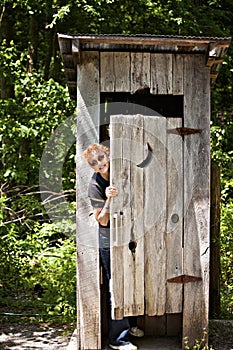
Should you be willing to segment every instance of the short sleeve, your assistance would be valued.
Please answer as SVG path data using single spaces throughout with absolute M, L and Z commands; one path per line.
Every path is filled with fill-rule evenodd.
M 97 208 L 101 208 L 103 207 L 105 203 L 105 199 L 106 199 L 102 189 L 101 188 L 98 183 L 94 182 L 90 182 L 88 190 L 88 197 L 90 198 L 91 204 L 93 207 Z

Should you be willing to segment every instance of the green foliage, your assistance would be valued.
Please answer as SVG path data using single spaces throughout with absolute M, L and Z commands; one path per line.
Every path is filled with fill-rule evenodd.
M 221 225 L 221 234 L 220 239 L 221 255 L 221 317 L 226 318 L 232 318 L 233 310 L 233 280 L 232 276 L 233 256 L 233 156 L 233 141 L 232 137 L 233 133 L 233 121 L 229 118 L 225 117 L 219 125 L 212 126 L 211 133 L 212 159 L 219 164 L 221 173 L 221 197 L 222 201 L 221 210 L 221 217 L 220 221 Z
M 0 242 L 1 255 L 0 258 L 0 274 L 1 278 L 0 287 L 0 305 L 3 309 L 7 307 L 8 312 L 21 311 L 25 314 L 39 314 L 46 315 L 53 320 L 53 316 L 60 315 L 59 322 L 75 322 L 76 312 L 76 254 L 75 241 L 71 238 L 66 238 L 63 233 L 65 228 L 61 225 L 59 229 L 53 224 L 35 225 L 34 230 L 29 232 L 21 237 L 15 224 L 11 224 L 11 230 L 7 229 Z
M 191 349 L 194 350 L 215 350 L 211 347 L 208 347 L 205 345 L 206 341 L 207 334 L 206 329 L 204 329 L 202 339 L 198 340 L 196 338 L 195 343 Z M 186 337 L 185 336 L 184 341 L 185 350 L 190 350 L 189 341 L 188 337 Z
M 52 79 L 45 81 L 39 72 L 27 73 L 24 69 L 18 70 L 21 62 L 23 67 L 23 57 L 18 61 L 17 56 L 11 56 L 11 62 L 17 62 L 18 68 L 17 72 L 14 76 L 15 98 L 0 100 L 0 128 L 1 132 L 0 141 L 1 141 L 0 150 L 2 154 L 2 163 L 3 167 L 1 175 L 1 182 L 7 181 L 14 182 L 18 184 L 26 184 L 30 185 L 35 183 L 36 179 L 38 184 L 38 169 L 41 157 L 44 147 L 52 132 L 60 123 L 71 115 L 74 109 L 74 104 L 70 99 L 68 90 Z M 2 66 L 6 64 L 3 52 L 1 62 Z
M 232 317 L 233 313 L 233 278 L 232 274 L 233 258 L 233 201 L 232 201 L 222 207 L 221 224 L 221 307 L 222 317 L 227 318 Z
M 50 223 L 41 199 L 39 185 L 39 169 L 41 158 L 44 148 L 55 129 L 74 112 L 74 102 L 70 100 L 68 89 L 52 79 L 44 80 L 42 70 L 27 72 L 27 52 L 21 52 L 12 41 L 9 46 L 3 40 L 0 56 L 0 67 L 4 74 L 4 78 L 9 78 L 14 87 L 14 97 L 0 100 L 0 152 L 2 157 L 0 179 L 0 198 L 1 212 L 0 247 L 1 251 L 0 262 L 0 305 L 2 310 L 32 314 L 36 313 L 46 315 L 51 318 L 59 313 L 59 322 L 75 322 L 75 314 L 76 306 L 75 295 L 76 285 L 74 227 L 73 222 L 67 218 L 62 220 L 56 225 Z M 72 207 L 73 198 L 75 173 L 75 151 L 74 146 L 64 161 L 63 175 L 64 179 L 64 189 Z

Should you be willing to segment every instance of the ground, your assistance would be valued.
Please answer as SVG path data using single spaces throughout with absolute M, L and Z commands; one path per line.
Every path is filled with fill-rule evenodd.
M 46 323 L 35 324 L 25 323 L 0 322 L 0 350 L 27 350 L 31 349 L 50 350 L 68 350 L 68 346 L 72 341 L 72 336 L 74 329 L 66 326 L 53 325 L 53 326 Z M 210 322 L 209 344 L 216 350 L 233 350 L 233 320 L 215 320 Z M 71 348 L 75 349 L 75 346 Z
M 66 349 L 69 343 L 72 334 L 72 330 L 68 329 L 64 326 L 59 326 L 51 325 L 44 323 L 39 324 L 21 323 L 0 323 L 0 350 L 7 350 L 9 349 L 14 350 L 27 350 L 31 349 L 50 350 L 61 350 Z
M 211 321 L 210 322 L 209 343 L 209 344 L 213 346 L 213 349 L 220 350 L 233 350 L 233 320 L 213 320 Z

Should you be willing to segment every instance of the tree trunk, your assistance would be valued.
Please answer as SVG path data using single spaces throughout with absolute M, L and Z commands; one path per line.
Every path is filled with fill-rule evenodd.
M 29 58 L 28 72 L 31 73 L 33 69 L 37 67 L 37 56 L 39 40 L 38 38 L 39 26 L 39 20 L 37 16 L 33 15 L 30 16 L 29 29 L 29 42 L 28 46 Z
M 11 4 L 8 3 L 1 6 L 0 25 L 0 41 L 6 40 L 6 44 L 9 45 L 11 40 L 13 39 L 14 27 L 15 20 L 14 19 L 14 11 Z M 4 73 L 2 69 L 0 72 L 0 79 L 1 99 L 13 98 L 14 96 L 14 85 L 9 77 L 10 76 L 6 77 L 5 78 Z
M 46 36 L 47 54 L 45 60 L 44 77 L 45 80 L 49 80 L 50 76 L 50 73 L 51 59 L 53 56 L 54 37 L 54 30 L 52 29 L 53 30 L 48 30 L 47 34 L 46 32 Z

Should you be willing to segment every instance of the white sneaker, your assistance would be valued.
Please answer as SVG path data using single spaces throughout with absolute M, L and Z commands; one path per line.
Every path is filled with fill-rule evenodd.
M 131 327 L 129 331 L 129 332 L 132 336 L 140 338 L 144 336 L 144 332 L 139 328 L 137 326 L 135 327 Z
M 122 340 L 121 344 L 117 345 L 109 344 L 109 346 L 111 349 L 126 350 L 136 350 L 138 349 L 137 346 L 136 346 L 129 342 L 123 342 Z

